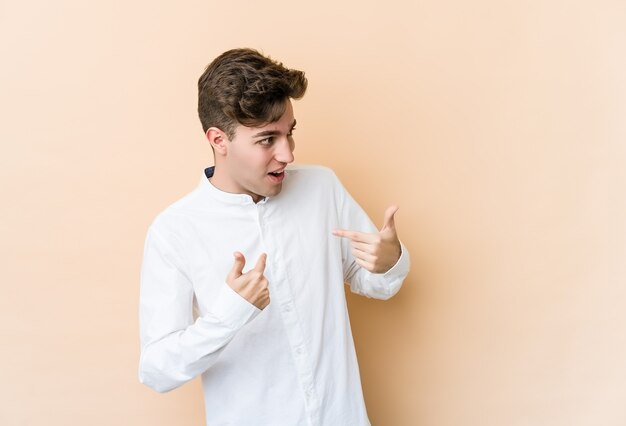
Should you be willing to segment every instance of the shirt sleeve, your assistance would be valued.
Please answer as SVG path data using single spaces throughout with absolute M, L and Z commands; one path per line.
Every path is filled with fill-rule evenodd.
M 410 257 L 407 248 L 401 242 L 401 255 L 395 265 L 386 272 L 378 274 L 370 272 L 356 263 L 350 245 L 350 240 L 346 238 L 341 238 L 341 247 L 344 281 L 348 283 L 352 292 L 368 297 L 385 300 L 391 298 L 399 291 L 410 268 Z M 345 189 L 337 179 L 340 211 L 339 216 L 339 225 L 342 229 L 353 230 L 375 234 L 378 230 L 364 211 Z
M 161 393 L 171 390 L 200 375 L 214 364 L 220 353 L 244 325 L 257 316 L 260 310 L 241 297 L 224 282 L 220 286 L 210 312 L 194 320 L 193 311 L 193 302 L 194 294 L 192 282 L 186 272 L 180 250 L 176 250 L 173 244 L 152 229 L 148 233 L 145 245 L 141 276 L 140 303 L 140 320 L 141 352 L 139 370 L 139 381 Z

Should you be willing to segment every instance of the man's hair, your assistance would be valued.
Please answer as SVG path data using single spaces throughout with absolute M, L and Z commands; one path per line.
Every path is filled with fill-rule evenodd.
M 231 140 L 234 136 L 236 126 L 240 124 L 249 127 L 259 127 L 279 120 L 286 108 L 285 101 L 289 98 L 299 99 L 304 96 L 307 86 L 307 79 L 302 71 L 285 68 L 282 64 L 267 57 L 255 50 L 246 48 L 230 50 L 220 55 L 209 64 L 198 81 L 198 113 L 205 134 L 210 127 L 216 127 L 225 132 Z

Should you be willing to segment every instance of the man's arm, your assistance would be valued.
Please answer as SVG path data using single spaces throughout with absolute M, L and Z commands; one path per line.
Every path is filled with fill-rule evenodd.
M 333 234 L 341 238 L 341 247 L 344 275 L 344 279 L 350 286 L 352 292 L 379 299 L 388 299 L 398 292 L 410 268 L 410 258 L 407 249 L 398 239 L 394 216 L 399 207 L 391 206 L 386 210 L 381 230 L 377 229 L 363 210 L 337 180 L 336 184 L 339 186 L 339 229 L 333 230 Z
M 160 392 L 166 392 L 179 386 L 201 374 L 213 365 L 220 353 L 243 326 L 254 318 L 270 302 L 267 281 L 263 274 L 265 266 L 265 255 L 261 255 L 255 267 L 246 273 L 242 272 L 245 262 L 242 253 L 236 253 L 233 267 L 218 293 L 208 313 L 194 320 L 192 314 L 194 293 L 191 281 L 185 270 L 184 263 L 179 253 L 165 238 L 152 230 L 147 236 L 141 278 L 140 311 L 141 350 L 139 377 L 141 382 Z

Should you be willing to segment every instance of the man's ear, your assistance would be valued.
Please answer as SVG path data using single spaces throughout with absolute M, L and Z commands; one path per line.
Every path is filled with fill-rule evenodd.
M 210 127 L 206 132 L 206 136 L 214 151 L 218 155 L 226 155 L 227 153 L 229 140 L 225 133 L 217 127 Z

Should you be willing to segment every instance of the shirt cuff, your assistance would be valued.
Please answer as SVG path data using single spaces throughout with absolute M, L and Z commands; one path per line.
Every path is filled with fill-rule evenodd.
M 240 328 L 259 314 L 262 311 L 241 296 L 224 282 L 222 287 L 214 302 L 211 312 L 218 318 L 228 327 L 235 330 Z

